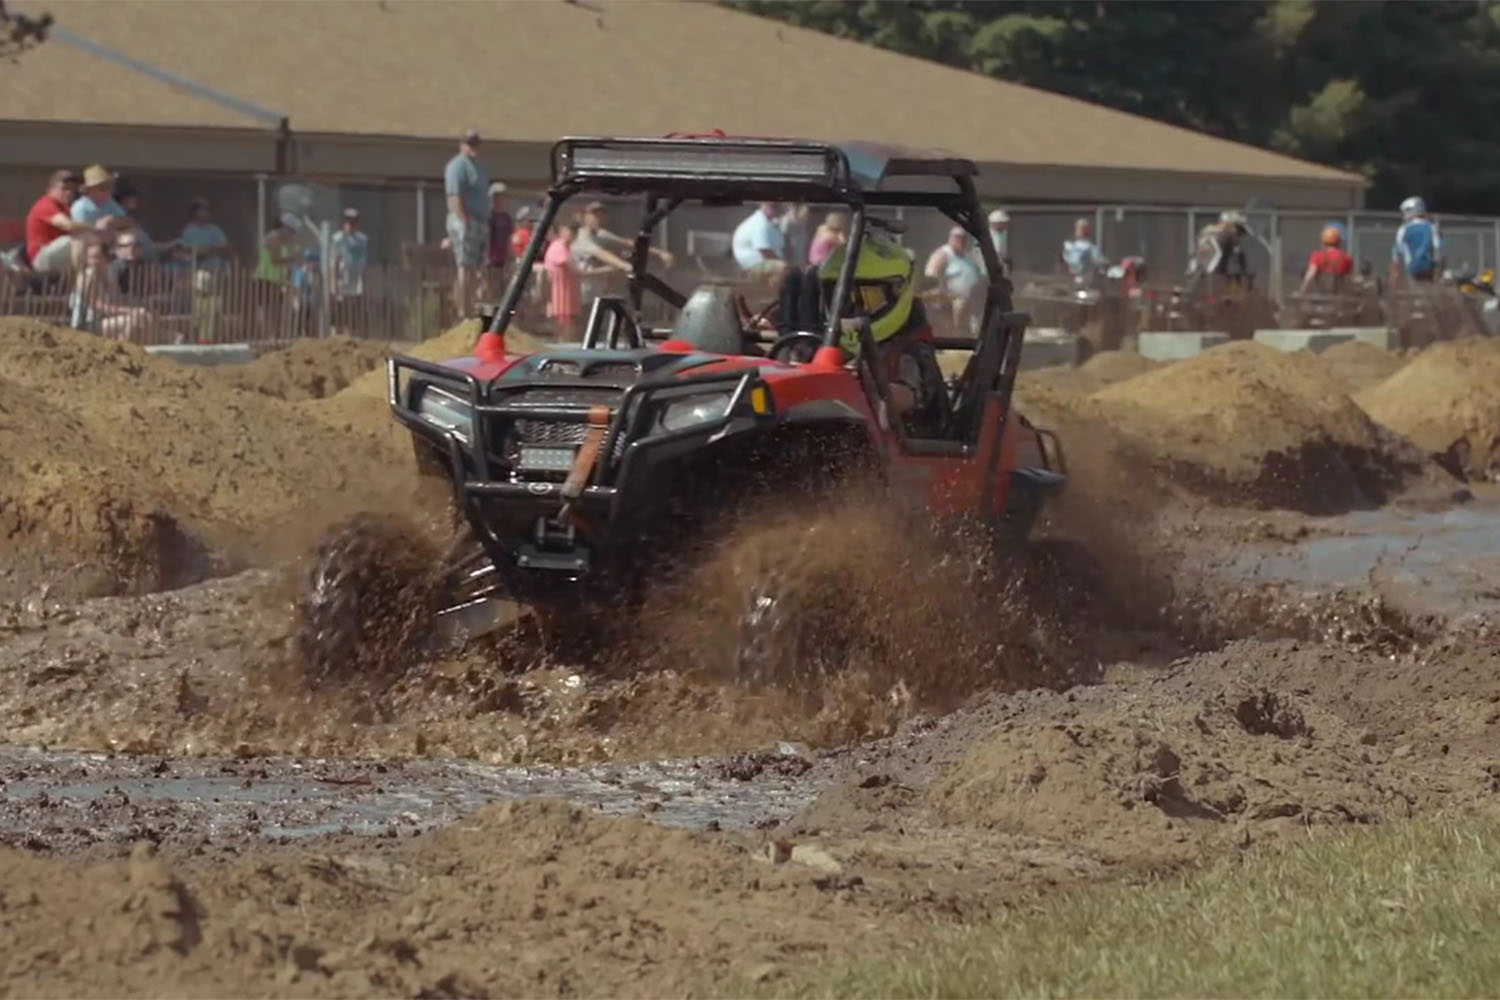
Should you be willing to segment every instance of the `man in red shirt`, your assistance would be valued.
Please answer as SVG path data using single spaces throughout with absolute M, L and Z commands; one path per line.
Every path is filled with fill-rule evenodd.
M 1353 271 L 1354 262 L 1352 256 L 1342 249 L 1342 233 L 1339 227 L 1331 224 L 1323 229 L 1321 241 L 1324 246 L 1310 254 L 1308 265 L 1300 292 L 1306 295 L 1316 282 L 1321 285 L 1323 291 L 1336 294 L 1342 291 L 1348 277 Z M 1326 277 L 1326 281 L 1318 280 Z
M 77 174 L 69 170 L 58 170 L 51 176 L 47 191 L 34 203 L 26 218 L 26 248 L 28 261 L 35 271 L 46 273 L 65 273 L 71 265 L 75 236 L 92 232 L 88 225 L 72 220 L 69 207 L 78 196 L 80 180 Z

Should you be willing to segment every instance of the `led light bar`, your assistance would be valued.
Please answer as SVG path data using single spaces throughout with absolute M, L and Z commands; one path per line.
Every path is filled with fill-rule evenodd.
M 569 472 L 572 467 L 577 449 L 573 447 L 536 447 L 523 445 L 520 449 L 517 471 L 526 472 Z
M 744 148 L 729 148 L 715 144 L 685 144 L 660 146 L 573 146 L 568 149 L 564 169 L 570 175 L 607 175 L 682 178 L 701 176 L 814 181 L 830 177 L 834 169 L 828 154 L 818 151 Z

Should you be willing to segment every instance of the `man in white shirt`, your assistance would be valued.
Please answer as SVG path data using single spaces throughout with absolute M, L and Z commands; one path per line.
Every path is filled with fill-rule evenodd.
M 785 234 L 778 224 L 779 204 L 772 202 L 760 203 L 757 210 L 739 224 L 733 234 L 731 244 L 732 253 L 741 270 L 750 276 L 763 279 L 772 279 L 784 272 L 786 267 L 785 254 Z

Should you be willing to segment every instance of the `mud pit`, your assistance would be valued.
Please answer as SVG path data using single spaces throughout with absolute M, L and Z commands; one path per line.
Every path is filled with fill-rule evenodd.
M 0 816 L 0 930 L 11 944 L 0 961 L 6 991 L 30 995 L 719 994 L 732 982 L 770 982 L 843 957 L 869 954 L 1075 883 L 1168 870 L 1284 837 L 1489 802 L 1500 788 L 1500 677 L 1494 670 L 1500 500 L 1483 486 L 1469 505 L 1392 506 L 1317 518 L 1297 512 L 1327 481 L 1294 479 L 1283 493 L 1244 491 L 1239 499 L 1293 510 L 1227 507 L 1224 482 L 1257 483 L 1267 453 L 1319 436 L 1411 461 L 1418 473 L 1386 483 L 1389 499 L 1433 476 L 1422 453 L 1344 406 L 1346 388 L 1319 407 L 1283 404 L 1325 391 L 1328 376 L 1313 357 L 1266 364 L 1241 351 L 1165 382 L 1175 365 L 1135 375 L 1124 362 L 1022 388 L 1091 435 L 1072 439 L 1079 491 L 1050 527 L 1106 561 L 1102 582 L 1057 565 L 1033 565 L 1027 588 L 964 593 L 970 572 L 861 515 L 844 522 L 845 551 L 771 523 L 740 535 L 644 621 L 635 641 L 598 663 L 551 662 L 510 638 L 419 665 L 388 691 L 307 691 L 286 662 L 286 557 L 257 527 L 287 516 L 284 502 L 243 518 L 233 541 L 209 518 L 201 536 L 217 567 L 171 591 L 78 598 L 23 561 L 36 537 L 14 537 L 13 597 L 0 612 Z M 839 579 L 863 629 L 813 684 L 746 690 L 718 669 L 712 623 L 740 558 L 782 545 L 834 555 L 800 561 L 804 580 Z M 291 413 L 389 463 L 393 485 L 408 467 L 382 416 L 379 375 L 365 375 L 330 399 L 266 400 L 273 421 Z M 1280 406 L 1279 423 L 1245 438 L 1244 423 L 1139 420 L 1120 435 L 1092 421 L 1112 407 L 1144 414 L 1171 394 L 1212 394 L 1225 380 L 1242 387 L 1230 411 L 1250 416 Z M 253 460 L 222 459 L 215 476 L 229 494 L 261 472 Z M 180 498 L 158 483 L 152 502 L 187 521 Z M 462 349 L 463 333 L 417 349 L 434 358 Z M 1209 488 L 1173 464 L 1228 471 Z M 890 593 L 891 574 L 916 598 Z

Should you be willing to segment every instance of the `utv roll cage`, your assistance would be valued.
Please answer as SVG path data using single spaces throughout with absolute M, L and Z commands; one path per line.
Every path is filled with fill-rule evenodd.
M 730 205 L 756 201 L 784 201 L 843 205 L 851 212 L 845 259 L 834 289 L 821 334 L 824 347 L 836 347 L 843 330 L 848 293 L 872 207 L 935 208 L 969 233 L 980 249 L 989 284 L 984 323 L 994 311 L 1011 312 L 1011 288 L 983 224 L 984 215 L 974 183 L 977 170 L 972 161 L 942 153 L 922 153 L 874 143 L 728 137 L 718 134 L 651 138 L 567 137 L 555 143 L 550 154 L 551 176 L 546 207 L 486 332 L 503 333 L 510 323 L 563 202 L 580 193 L 645 196 L 644 217 L 633 244 L 627 281 L 630 310 L 639 315 L 645 290 L 680 310 L 687 298 L 647 269 L 653 230 L 685 201 Z M 968 339 L 940 346 L 969 347 Z M 1018 354 L 1019 343 L 1005 353 Z M 598 328 L 590 316 L 590 333 Z

